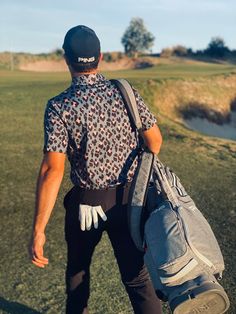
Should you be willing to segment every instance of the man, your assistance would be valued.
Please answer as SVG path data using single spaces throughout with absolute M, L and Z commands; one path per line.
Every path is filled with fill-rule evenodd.
M 44 155 L 37 183 L 36 204 L 31 250 L 33 263 L 39 267 L 45 267 L 48 263 L 48 259 L 44 257 L 43 249 L 45 242 L 45 229 L 54 206 L 63 176 L 65 159 L 67 155 L 71 165 L 71 180 L 74 186 L 67 194 L 64 201 L 64 205 L 66 209 L 65 228 L 65 237 L 67 242 L 68 254 L 66 277 L 67 300 L 66 309 L 67 314 L 88 313 L 89 285 L 89 268 L 93 252 L 105 229 L 108 233 L 118 264 L 123 282 L 128 294 L 135 313 L 156 314 L 161 312 L 160 303 L 156 296 L 143 261 L 143 254 L 136 249 L 129 233 L 127 221 L 127 197 L 129 189 L 137 164 L 137 157 L 131 167 L 127 170 L 127 162 L 137 149 L 137 134 L 131 127 L 125 106 L 119 92 L 114 85 L 97 71 L 98 64 L 102 57 L 100 50 L 100 42 L 94 31 L 87 27 L 80 25 L 69 30 L 65 37 L 63 47 L 65 54 L 65 59 L 72 77 L 72 83 L 70 87 L 59 95 L 49 100 L 45 112 L 44 128 L 45 132 Z M 160 149 L 162 138 L 154 116 L 150 113 L 139 94 L 135 91 L 139 111 L 143 126 L 143 132 L 146 144 L 152 152 L 158 153 Z

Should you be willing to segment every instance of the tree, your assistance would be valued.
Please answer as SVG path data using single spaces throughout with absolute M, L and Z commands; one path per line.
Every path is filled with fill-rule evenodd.
M 57 48 L 51 52 L 53 53 L 51 54 L 54 54 L 58 57 L 62 57 L 63 55 L 64 54 L 62 49 L 61 48 Z
M 133 18 L 130 23 L 130 24 L 123 35 L 121 42 L 122 43 L 124 47 L 125 53 L 129 55 L 133 55 L 138 56 L 136 55 L 140 52 L 144 52 L 148 50 L 153 46 L 155 38 L 145 27 L 143 19 L 139 18 Z
M 229 48 L 226 46 L 224 41 L 223 38 L 219 37 L 213 37 L 208 45 L 206 51 L 205 49 L 205 54 L 209 55 L 211 57 L 218 58 L 222 58 L 225 56 L 228 51 L 229 53 Z

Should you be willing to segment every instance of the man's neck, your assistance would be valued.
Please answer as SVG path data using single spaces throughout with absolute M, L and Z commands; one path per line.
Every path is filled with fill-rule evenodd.
M 84 72 L 72 72 L 71 74 L 72 78 L 84 75 L 97 74 L 98 72 L 98 70 L 92 70 L 94 71 Z

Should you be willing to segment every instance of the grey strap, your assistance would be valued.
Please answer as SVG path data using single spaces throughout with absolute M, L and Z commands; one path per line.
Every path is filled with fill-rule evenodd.
M 153 164 L 153 167 L 158 176 L 160 185 L 162 190 L 163 190 L 166 195 L 167 199 L 170 200 L 170 201 L 174 207 L 179 207 L 180 205 L 179 201 L 177 197 L 173 191 L 171 186 L 167 178 L 165 170 L 163 165 L 160 161 L 158 157 L 155 154 L 155 160 Z
M 119 79 L 118 81 L 122 84 L 125 90 L 126 90 L 130 100 L 131 105 L 132 105 L 130 109 L 136 125 L 137 129 L 142 129 L 142 124 L 138 110 L 137 105 L 136 99 L 134 93 L 134 92 L 131 86 L 127 81 L 123 79 Z
M 124 79 L 117 79 L 115 80 L 111 80 L 118 88 L 119 89 L 124 100 L 128 107 L 127 109 L 128 109 L 130 116 L 134 125 L 141 135 L 142 127 L 142 123 L 139 114 L 135 97 L 134 92 L 130 84 Z
M 136 101 L 134 93 L 132 88 L 128 82 L 124 79 L 118 79 L 116 80 L 112 80 L 117 86 L 119 89 L 128 107 L 129 112 L 133 122 L 135 126 L 138 130 L 140 135 L 143 137 L 143 135 L 141 131 L 142 129 L 142 125 L 138 110 Z M 178 199 L 172 189 L 166 175 L 164 168 L 157 155 L 156 156 L 155 154 L 154 159 L 153 167 L 159 178 L 159 183 L 167 198 L 168 199 L 170 200 L 174 207 L 178 207 L 179 203 Z

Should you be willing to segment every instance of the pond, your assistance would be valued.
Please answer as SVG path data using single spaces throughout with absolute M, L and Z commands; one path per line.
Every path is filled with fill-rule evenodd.
M 236 140 L 236 111 L 231 111 L 230 116 L 230 122 L 219 125 L 204 118 L 194 117 L 190 119 L 185 119 L 184 121 L 186 126 L 191 129 L 207 135 L 210 136 L 228 139 L 232 140 Z

